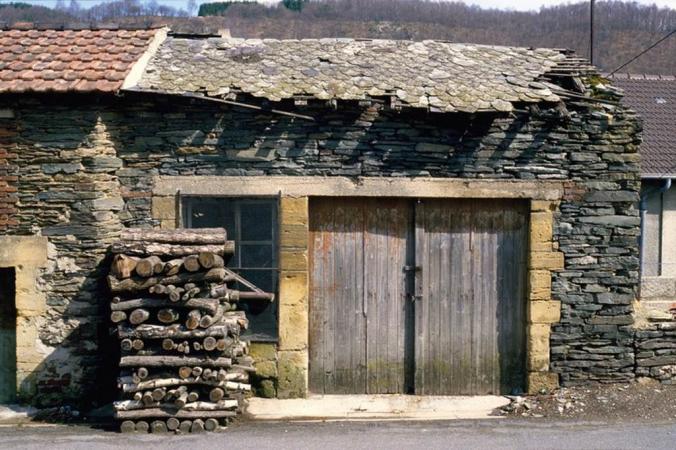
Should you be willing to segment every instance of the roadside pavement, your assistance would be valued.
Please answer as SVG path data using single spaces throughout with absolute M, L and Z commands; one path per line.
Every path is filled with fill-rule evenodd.
M 610 423 L 515 419 L 498 420 L 413 422 L 398 421 L 338 422 L 239 422 L 221 433 L 190 435 L 151 435 L 122 434 L 81 426 L 14 426 L 0 427 L 0 449 L 108 449 L 127 448 L 196 450 L 201 449 L 325 449 L 413 449 L 420 450 L 443 449 L 563 449 L 625 449 L 648 448 L 652 450 L 673 449 L 676 441 L 676 423 L 616 422 Z

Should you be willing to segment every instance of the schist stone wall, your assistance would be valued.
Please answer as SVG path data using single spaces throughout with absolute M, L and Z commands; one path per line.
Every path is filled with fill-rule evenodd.
M 17 211 L 4 220 L 17 221 L 11 233 L 48 236 L 50 245 L 50 263 L 37 282 L 47 297 L 47 310 L 38 324 L 37 340 L 46 357 L 31 380 L 38 392 L 32 399 L 39 404 L 87 399 L 104 400 L 113 387 L 115 373 L 105 365 L 113 360 L 104 317 L 102 274 L 106 248 L 124 226 L 157 226 L 150 213 L 154 175 L 236 175 L 445 177 L 514 180 L 557 180 L 564 183 L 565 193 L 554 216 L 554 247 L 565 254 L 565 269 L 552 275 L 552 298 L 562 301 L 561 322 L 553 327 L 551 338 L 551 367 L 564 385 L 600 381 L 619 381 L 634 377 L 636 364 L 632 312 L 638 281 L 638 150 L 640 126 L 634 114 L 617 106 L 569 102 L 566 111 L 541 107 L 505 115 L 428 114 L 420 111 L 389 112 L 377 107 L 340 106 L 337 110 L 312 105 L 300 112 L 315 117 L 317 122 L 187 100 L 127 95 L 123 98 L 43 97 L 13 101 L 18 177 L 9 181 L 18 187 Z M 261 394 L 276 395 L 275 353 L 260 349 L 267 362 Z
M 13 111 L 6 109 L 0 109 L 0 233 L 6 233 L 12 226 L 16 225 L 16 221 L 13 217 L 15 210 L 14 205 L 16 201 L 16 184 L 17 180 L 16 171 L 16 166 L 14 162 L 16 158 L 15 147 L 15 139 L 17 134 Z

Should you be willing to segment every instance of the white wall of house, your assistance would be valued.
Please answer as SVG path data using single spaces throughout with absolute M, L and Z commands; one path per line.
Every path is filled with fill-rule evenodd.
M 663 209 L 662 232 L 662 270 L 661 275 L 669 277 L 676 278 L 676 188 L 673 187 L 663 195 Z
M 642 275 L 641 300 L 646 306 L 662 309 L 668 309 L 676 300 L 676 187 L 672 186 L 669 190 L 663 193 L 659 192 L 659 188 L 664 181 L 658 180 L 643 180 L 643 192 L 649 192 L 646 203 L 647 211 L 643 225 Z

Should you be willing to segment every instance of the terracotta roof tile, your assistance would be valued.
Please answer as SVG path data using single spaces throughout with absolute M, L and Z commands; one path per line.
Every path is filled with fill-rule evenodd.
M 114 92 L 120 89 L 125 78 L 132 66 L 146 50 L 158 30 L 16 30 L 0 31 L 0 93 L 6 92 L 87 91 Z

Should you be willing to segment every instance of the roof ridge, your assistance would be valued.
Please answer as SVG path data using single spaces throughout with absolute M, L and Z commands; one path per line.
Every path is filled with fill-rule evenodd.
M 157 24 L 124 24 L 101 22 L 70 22 L 58 25 L 36 22 L 25 22 L 21 21 L 12 23 L 0 22 L 0 31 L 90 31 L 113 30 L 127 30 L 131 31 L 160 29 L 165 27 L 165 25 Z
M 631 80 L 658 81 L 676 81 L 676 75 L 659 74 L 639 73 L 616 73 L 609 77 L 610 79 Z

